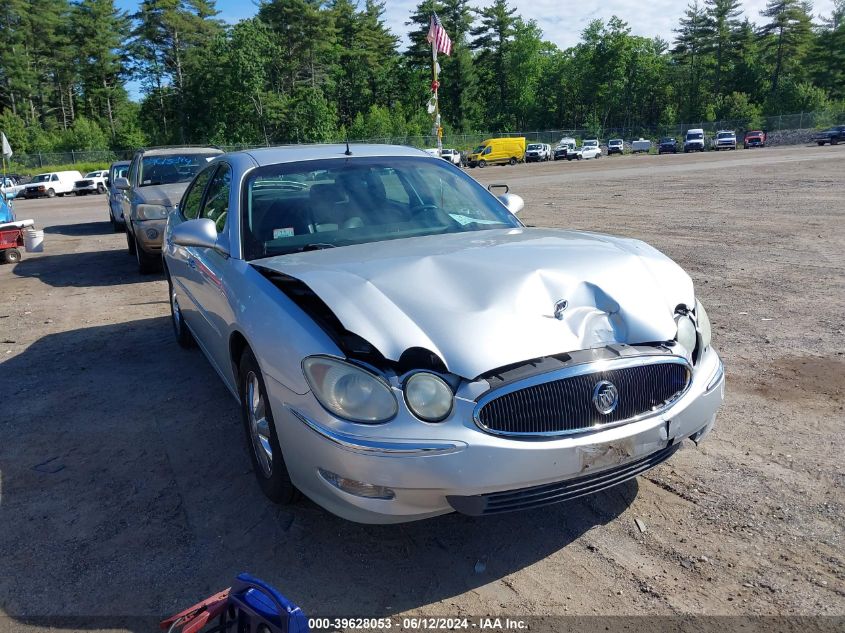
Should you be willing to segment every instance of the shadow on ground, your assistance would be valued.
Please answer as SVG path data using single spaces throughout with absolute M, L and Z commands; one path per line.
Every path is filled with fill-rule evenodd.
M 88 252 L 53 255 L 47 254 L 37 257 L 24 257 L 13 269 L 14 274 L 21 277 L 36 277 L 48 285 L 56 287 L 94 287 L 118 285 L 150 281 L 160 278 L 161 275 L 139 275 L 136 259 L 128 254 L 126 250 L 101 250 Z
M 182 609 L 228 585 L 237 573 L 246 570 L 276 586 L 309 615 L 383 616 L 443 600 L 492 583 L 564 548 L 592 527 L 609 522 L 626 509 L 638 492 L 633 481 L 585 500 L 523 513 L 481 518 L 452 515 L 399 526 L 360 526 L 335 517 L 306 500 L 288 508 L 266 502 L 254 481 L 236 405 L 199 351 L 183 351 L 173 342 L 169 320 L 163 317 L 47 335 L 3 364 L 4 391 L 11 400 L 26 403 L 26 415 L 13 416 L 0 423 L 0 445 L 3 449 L 0 537 L 0 608 L 20 623 L 32 616 L 107 616 L 73 621 L 64 628 L 91 628 L 121 616 L 164 616 Z M 140 624 L 132 630 L 151 630 Z
M 67 236 L 90 236 L 109 235 L 114 233 L 111 223 L 107 221 L 101 222 L 91 222 L 61 225 L 56 225 L 46 226 L 44 230 L 46 234 L 55 234 Z

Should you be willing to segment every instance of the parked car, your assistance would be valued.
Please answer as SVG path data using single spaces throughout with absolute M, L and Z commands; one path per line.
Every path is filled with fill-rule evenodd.
M 578 160 L 595 158 L 597 159 L 602 157 L 602 151 L 596 138 L 582 141 L 582 146 L 567 154 L 567 160 Z
M 640 137 L 638 140 L 632 141 L 631 145 L 632 147 L 632 153 L 650 153 L 652 145 L 651 141 Z
M 823 146 L 826 142 L 831 145 L 835 145 L 841 142 L 845 142 L 845 125 L 837 125 L 814 135 L 813 139 L 819 146 Z
M 524 160 L 526 149 L 526 141 L 524 137 L 505 137 L 485 140 L 482 144 L 477 147 L 468 155 L 468 164 L 471 168 L 478 167 L 484 167 L 490 164 L 506 164 L 514 165 Z
M 717 132 L 716 136 L 713 142 L 713 149 L 717 151 L 724 149 L 732 150 L 736 150 L 736 135 L 734 131 L 723 130 Z
M 747 149 L 755 147 L 765 147 L 767 138 L 766 132 L 762 131 L 750 131 L 745 134 L 743 143 L 744 149 Z
M 677 154 L 678 149 L 678 143 L 676 138 L 670 137 L 664 137 L 659 140 L 658 147 L 658 154 L 669 153 Z
M 75 182 L 83 178 L 79 171 L 71 170 L 73 171 L 64 171 L 44 173 L 35 176 L 19 195 L 25 198 L 31 198 L 63 196 L 73 192 Z
M 711 324 L 688 275 L 665 255 L 635 239 L 523 226 L 516 217 L 523 200 L 510 192 L 497 198 L 464 172 L 413 148 L 370 145 L 325 146 L 256 149 L 221 156 L 201 169 L 168 219 L 163 253 L 175 338 L 184 347 L 196 341 L 240 405 L 246 439 L 259 486 L 272 501 L 290 503 L 300 491 L 328 510 L 350 520 L 368 523 L 404 522 L 454 512 L 482 515 L 542 506 L 602 490 L 634 476 L 669 458 L 688 437 L 698 443 L 712 428 L 724 395 L 724 371 L 711 342 Z
M 15 178 L 11 176 L 4 177 L 6 178 L 0 177 L 0 191 L 7 200 L 11 200 L 15 198 L 25 189 L 26 185 L 21 183 Z
M 685 154 L 692 151 L 704 151 L 705 147 L 704 130 L 700 128 L 693 129 L 690 129 L 686 132 L 683 149 Z
M 120 232 L 125 230 L 125 226 L 123 214 L 123 201 L 126 193 L 115 186 L 115 181 L 119 178 L 127 178 L 130 161 L 120 161 L 114 163 L 110 166 L 108 179 L 109 217 L 114 232 Z
M 525 154 L 525 162 L 538 162 L 551 160 L 552 156 L 552 150 L 550 145 L 542 143 L 532 143 L 527 146 Z
M 618 154 L 622 155 L 624 152 L 624 143 L 623 139 L 609 139 L 607 145 L 607 153 L 609 157 L 614 154 Z
M 569 153 L 575 152 L 576 148 L 576 139 L 569 137 L 563 137 L 558 143 L 553 152 L 553 159 L 556 160 L 566 159 Z
M 144 150 L 137 152 L 132 160 L 126 177 L 115 179 L 115 187 L 126 194 L 121 202 L 129 254 L 135 255 L 140 273 L 145 274 L 159 270 L 161 265 L 161 247 L 166 218 L 178 202 L 194 175 L 211 160 L 224 152 L 214 147 L 177 147 L 171 148 Z
M 96 170 L 86 174 L 84 178 L 75 182 L 73 192 L 76 195 L 86 195 L 89 193 L 94 193 L 101 194 L 106 192 L 108 188 L 108 184 L 109 170 Z
M 456 165 L 460 166 L 462 161 L 461 153 L 457 150 L 452 148 L 444 148 L 442 151 L 441 157 L 446 160 Z

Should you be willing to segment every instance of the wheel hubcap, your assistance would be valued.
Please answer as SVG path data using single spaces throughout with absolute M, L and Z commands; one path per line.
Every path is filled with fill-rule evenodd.
M 266 411 L 266 404 L 262 395 L 257 377 L 254 372 L 249 372 L 246 379 L 246 402 L 249 428 L 255 455 L 264 475 L 269 478 L 272 473 L 273 459 L 273 451 L 270 439 L 270 426 Z

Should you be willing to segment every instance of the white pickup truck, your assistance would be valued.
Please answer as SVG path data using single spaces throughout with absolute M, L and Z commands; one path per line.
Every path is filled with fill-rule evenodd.
M 101 194 L 106 192 L 108 188 L 109 170 L 96 170 L 86 174 L 84 178 L 76 181 L 74 185 L 73 192 L 77 195 L 85 195 L 89 193 Z
M 10 177 L 0 177 L 0 190 L 7 200 L 13 199 L 19 195 L 27 185 L 23 184 L 18 184 L 16 180 Z

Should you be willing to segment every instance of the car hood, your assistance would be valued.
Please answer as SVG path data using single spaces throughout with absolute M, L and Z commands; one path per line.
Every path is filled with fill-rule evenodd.
M 639 241 L 589 233 L 535 228 L 518 228 L 403 239 L 292 254 L 253 261 L 256 266 L 277 271 L 302 281 L 328 305 L 346 329 L 366 339 L 387 358 L 396 361 L 407 348 L 420 347 L 438 354 L 451 371 L 468 379 L 507 365 L 545 356 L 620 343 L 632 344 L 672 340 L 676 335 L 674 312 L 677 304 L 694 305 L 693 282 L 681 268 L 655 249 Z M 555 317 L 555 304 L 564 301 L 568 302 L 559 319 Z
M 138 187 L 134 189 L 136 197 L 140 203 L 151 204 L 157 204 L 169 207 L 175 206 L 179 201 L 190 183 L 185 182 L 160 185 L 150 185 L 142 187 Z

